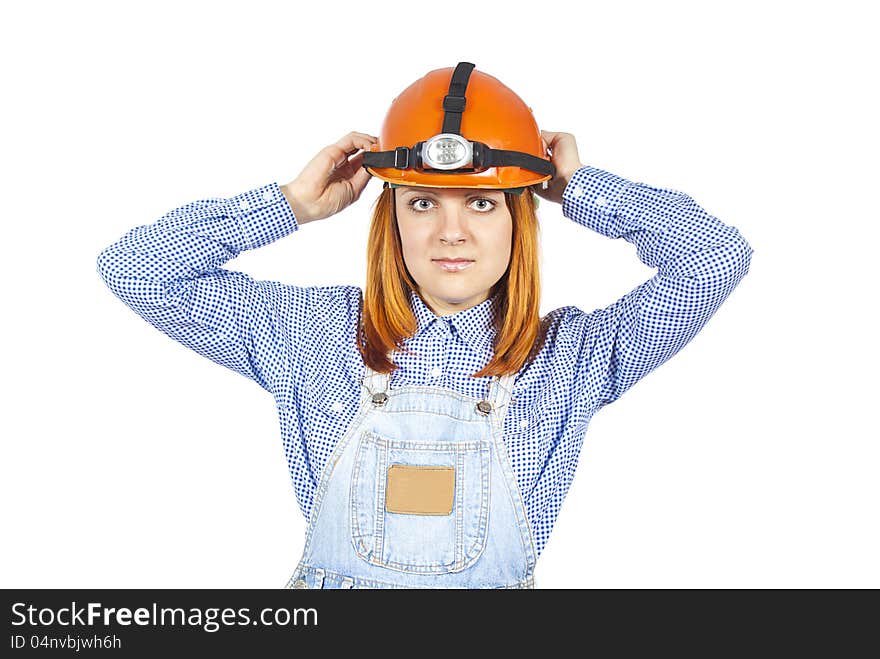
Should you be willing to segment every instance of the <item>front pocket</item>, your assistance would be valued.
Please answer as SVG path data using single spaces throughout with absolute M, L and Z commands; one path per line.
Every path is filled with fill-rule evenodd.
M 488 525 L 490 481 L 491 442 L 480 440 L 465 442 L 425 442 L 389 439 L 366 430 L 360 437 L 353 468 L 350 494 L 351 536 L 355 551 L 360 558 L 372 564 L 400 571 L 433 574 L 455 572 L 467 568 L 476 561 L 485 547 Z

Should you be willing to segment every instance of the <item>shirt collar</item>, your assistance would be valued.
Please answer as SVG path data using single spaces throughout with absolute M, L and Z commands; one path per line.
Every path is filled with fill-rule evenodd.
M 479 353 L 484 351 L 491 346 L 495 335 L 494 315 L 497 298 L 497 294 L 470 308 L 445 317 L 439 317 L 428 307 L 417 292 L 410 290 L 411 305 L 417 322 L 416 336 L 427 330 L 435 323 L 441 323 L 448 322 L 451 330 Z

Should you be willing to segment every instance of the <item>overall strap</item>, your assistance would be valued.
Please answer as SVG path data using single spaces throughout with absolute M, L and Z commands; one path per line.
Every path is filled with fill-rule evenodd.
M 509 373 L 502 376 L 494 376 L 491 381 L 488 399 L 496 411 L 499 418 L 503 418 L 507 407 L 511 399 L 516 373 Z
M 391 373 L 378 373 L 365 363 L 364 365 L 365 369 L 364 374 L 361 381 L 363 386 L 366 387 L 370 394 L 374 394 L 382 392 L 387 392 Z
M 491 409 L 496 410 L 496 416 L 503 418 L 511 398 L 516 373 L 509 373 L 502 376 L 493 376 L 491 380 L 485 400 L 491 403 Z M 391 373 L 378 373 L 368 365 L 364 364 L 364 373 L 361 382 L 371 396 L 388 391 Z

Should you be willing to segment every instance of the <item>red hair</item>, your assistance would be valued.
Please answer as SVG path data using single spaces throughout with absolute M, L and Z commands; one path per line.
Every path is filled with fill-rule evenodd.
M 367 272 L 363 303 L 359 315 L 357 346 L 365 363 L 378 372 L 389 373 L 398 366 L 388 358 L 388 352 L 405 349 L 402 343 L 416 332 L 417 322 L 410 306 L 410 292 L 420 290 L 405 265 L 394 205 L 394 188 L 384 188 L 375 203 L 367 243 Z M 505 273 L 489 292 L 490 296 L 498 294 L 495 305 L 493 357 L 483 369 L 471 376 L 476 378 L 517 372 L 538 353 L 546 335 L 546 327 L 539 315 L 541 288 L 539 262 L 539 228 L 534 197 L 530 190 L 524 190 L 520 195 L 505 193 L 505 201 L 512 218 L 512 239 L 510 263 Z

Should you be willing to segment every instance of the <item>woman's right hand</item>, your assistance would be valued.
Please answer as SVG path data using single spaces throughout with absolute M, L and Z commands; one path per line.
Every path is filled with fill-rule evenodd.
M 369 150 L 372 145 L 378 143 L 378 138 L 364 133 L 351 132 L 336 142 L 324 148 L 309 162 L 296 179 L 281 187 L 299 224 L 332 216 L 359 199 L 371 176 L 363 166 L 363 151 Z

